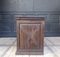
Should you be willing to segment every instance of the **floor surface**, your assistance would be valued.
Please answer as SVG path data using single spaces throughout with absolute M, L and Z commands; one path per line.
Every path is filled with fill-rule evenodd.
M 12 37 L 9 37 L 5 38 L 7 37 L 3 38 L 0 37 L 0 57 L 60 57 L 60 37 L 45 37 L 44 40 L 44 55 L 18 55 L 14 54 L 16 53 L 16 38 Z

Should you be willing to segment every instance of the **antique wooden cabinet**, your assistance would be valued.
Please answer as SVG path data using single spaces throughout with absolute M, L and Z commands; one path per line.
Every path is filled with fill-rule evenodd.
M 44 46 L 44 17 L 17 17 L 16 20 L 17 36 L 17 52 L 15 53 L 23 55 L 25 54 L 25 55 L 29 54 L 30 56 L 30 54 L 32 55 L 36 55 L 40 54 L 38 55 L 43 54 Z

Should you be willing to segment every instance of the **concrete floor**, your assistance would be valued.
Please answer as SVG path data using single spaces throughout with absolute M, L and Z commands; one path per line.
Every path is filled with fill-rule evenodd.
M 12 37 L 9 37 L 5 38 L 7 37 L 3 38 L 0 37 L 0 57 L 60 57 L 60 37 L 45 37 L 44 40 L 44 55 L 18 55 L 14 54 L 16 53 L 16 38 Z

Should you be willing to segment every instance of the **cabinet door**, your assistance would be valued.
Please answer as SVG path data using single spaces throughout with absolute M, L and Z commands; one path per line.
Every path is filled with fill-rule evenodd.
M 42 39 L 41 38 L 41 24 L 20 24 L 20 29 L 19 27 L 20 31 L 19 29 L 20 33 L 19 32 L 20 35 L 20 48 L 23 49 L 39 49 L 41 46 Z

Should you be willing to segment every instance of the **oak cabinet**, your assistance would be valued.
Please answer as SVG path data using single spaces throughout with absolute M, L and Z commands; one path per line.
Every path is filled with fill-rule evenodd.
M 43 54 L 44 46 L 44 17 L 17 17 L 16 20 L 17 36 L 17 54 L 21 54 L 22 55 L 27 54 L 31 55 L 29 54 L 34 55 Z

